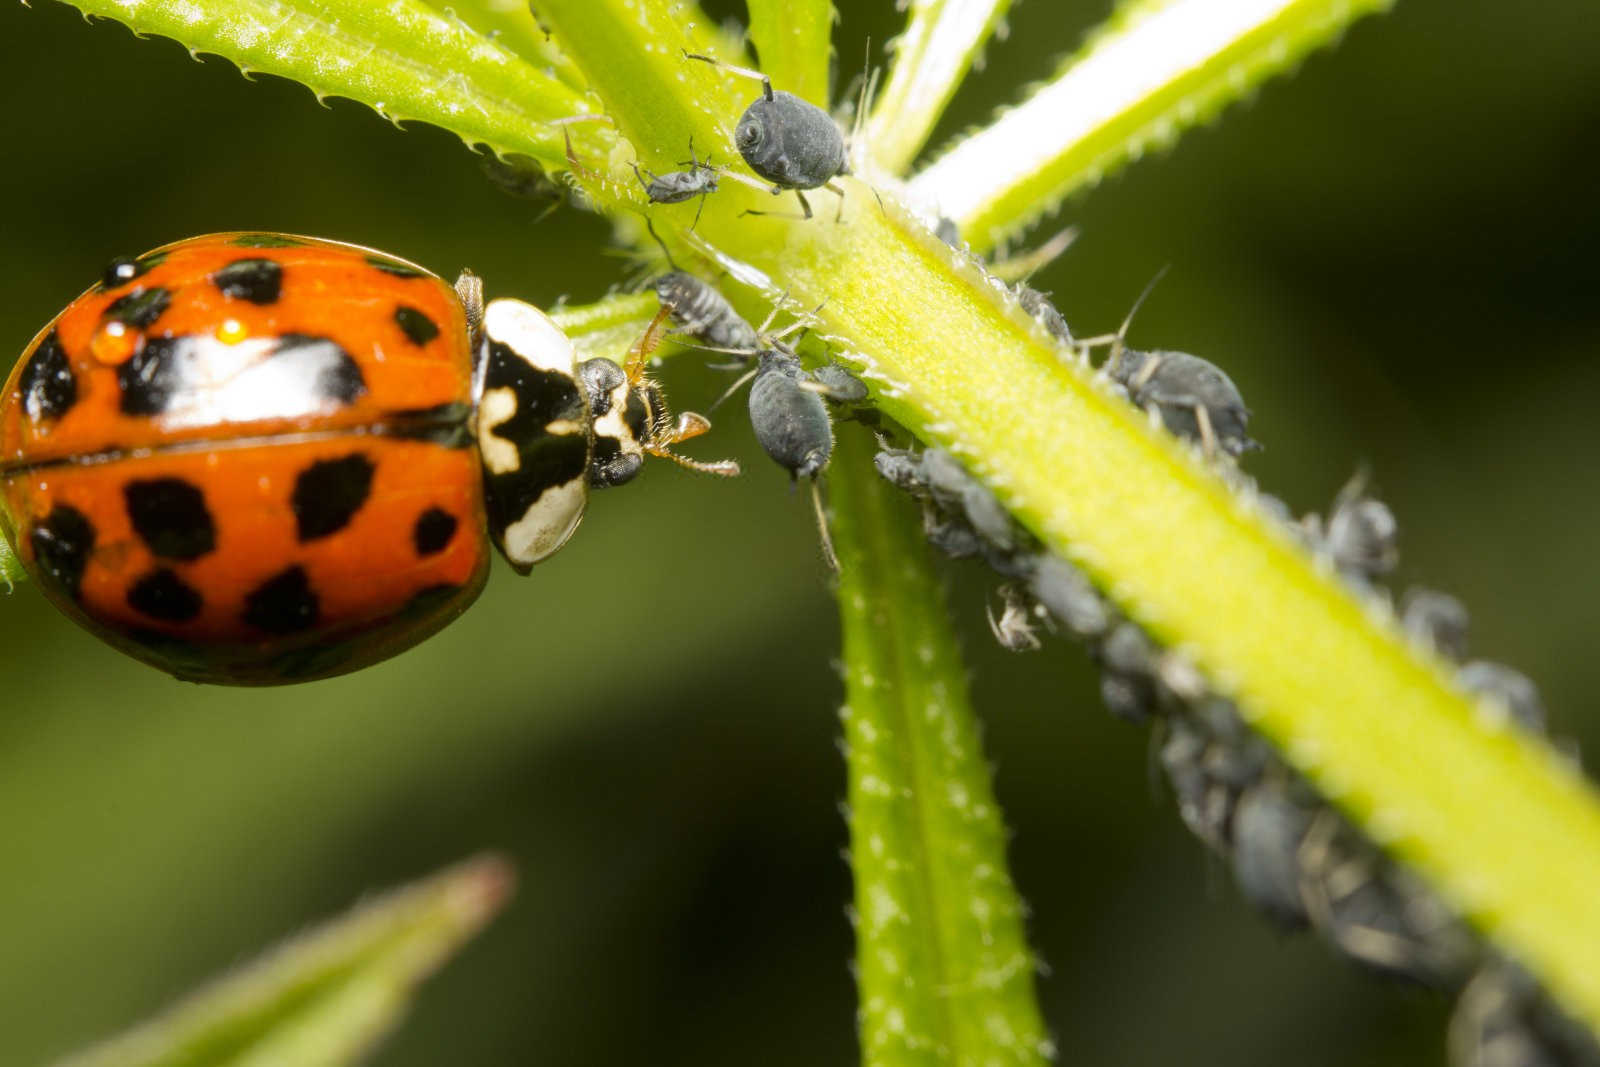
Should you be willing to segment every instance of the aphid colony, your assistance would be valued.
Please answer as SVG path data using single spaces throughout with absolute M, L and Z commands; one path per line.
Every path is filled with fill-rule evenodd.
M 1278 757 L 1244 722 L 1233 702 L 1211 691 L 1183 658 L 1162 651 L 1137 625 L 1120 615 L 1074 565 L 1044 551 L 949 453 L 932 448 L 919 452 L 883 447 L 874 459 L 880 475 L 923 502 L 925 533 L 933 546 L 953 558 L 981 558 L 1003 578 L 1000 614 L 988 617 L 999 643 L 1014 652 L 1039 648 L 1038 629 L 1064 629 L 1084 640 L 1101 672 L 1101 696 L 1112 714 L 1134 723 L 1156 723 L 1160 759 L 1185 825 L 1229 864 L 1241 893 L 1280 926 L 1315 929 L 1343 956 L 1370 970 L 1461 995 L 1450 1035 L 1451 1058 L 1461 1067 L 1495 1064 L 1598 1064 L 1600 1051 L 1586 1031 L 1565 1018 L 1527 975 L 1486 949 L 1425 884 L 1381 852 Z M 1295 523 L 1282 503 L 1264 495 L 1259 499 L 1360 594 L 1387 605 L 1388 593 L 1376 584 L 1398 564 L 1397 525 L 1390 508 L 1364 490 L 1359 479 L 1344 487 L 1326 520 L 1314 515 Z M 1542 732 L 1546 715 L 1534 684 L 1519 672 L 1488 660 L 1474 660 L 1458 667 L 1457 684 L 1480 699 L 1484 714 L 1508 717 L 1529 731 Z M 1414 588 L 1401 599 L 1400 621 L 1411 640 L 1452 663 L 1466 658 L 1467 611 L 1455 597 Z M 1249 481 L 1231 467 L 1234 480 Z

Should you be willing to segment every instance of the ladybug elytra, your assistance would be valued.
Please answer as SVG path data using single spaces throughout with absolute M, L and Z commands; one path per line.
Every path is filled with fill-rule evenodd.
M 353 245 L 279 234 L 229 233 L 194 238 L 111 264 L 103 277 L 35 337 L 11 375 L 0 403 L 0 517 L 27 570 L 56 607 L 119 649 L 184 679 L 225 684 L 280 684 L 345 673 L 407 649 L 459 616 L 483 588 L 491 540 L 522 574 L 566 543 L 582 517 L 589 489 L 629 482 L 650 453 L 711 473 L 735 474 L 732 462 L 703 464 L 672 454 L 671 446 L 710 428 L 699 414 L 669 415 L 658 387 L 642 373 L 662 323 L 660 315 L 621 366 L 607 359 L 578 360 L 572 343 L 541 310 L 516 300 L 481 301 L 481 282 L 466 272 L 454 287 L 412 263 Z

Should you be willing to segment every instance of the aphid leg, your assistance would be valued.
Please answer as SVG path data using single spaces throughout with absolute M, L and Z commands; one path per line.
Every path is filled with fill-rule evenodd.
M 1217 439 L 1213 427 L 1208 408 L 1203 404 L 1197 403 L 1193 407 L 1202 443 L 1203 454 L 1207 460 L 1214 460 L 1218 451 Z
M 639 338 L 630 348 L 623 368 L 630 387 L 637 385 L 644 377 L 645 368 L 653 353 L 659 348 L 665 329 L 665 323 L 670 313 L 670 308 L 661 307 Z
M 761 82 L 763 87 L 763 94 L 767 100 L 773 99 L 773 93 L 769 77 L 759 71 L 725 63 L 712 57 L 690 53 L 683 49 L 683 54 L 685 58 L 701 61 L 726 70 Z
M 1140 369 L 1139 373 L 1129 384 L 1130 392 L 1136 394 L 1151 380 L 1161 365 L 1164 359 L 1159 355 L 1152 355 Z M 1120 351 L 1116 354 L 1120 356 Z
M 715 187 L 713 184 L 700 194 L 696 214 L 689 228 L 691 232 L 695 230 L 703 212 L 704 205 L 709 194 Z
M 646 168 L 642 168 L 637 161 L 633 161 L 631 165 L 642 188 L 648 193 L 651 181 L 657 179 L 658 175 Z M 568 143 L 568 154 L 569 162 L 574 162 L 571 153 L 570 137 Z M 646 181 L 645 174 L 649 175 L 650 180 Z
M 820 537 L 820 543 L 824 557 L 832 571 L 837 573 L 840 568 L 829 530 L 826 511 L 822 499 L 819 478 L 812 476 L 811 495 Z
M 741 215 L 753 215 L 797 219 L 803 221 L 811 220 L 813 216 L 809 203 L 799 189 L 793 190 L 803 210 L 803 215 L 798 215 L 788 212 L 774 212 L 746 209 Z M 786 190 L 780 186 L 770 186 L 769 191 L 774 195 L 780 194 Z
M 846 194 L 844 190 L 833 182 L 829 181 L 822 187 L 840 197 L 836 214 L 835 223 L 842 222 L 846 198 Z M 882 207 L 881 197 L 879 200 L 880 209 Z

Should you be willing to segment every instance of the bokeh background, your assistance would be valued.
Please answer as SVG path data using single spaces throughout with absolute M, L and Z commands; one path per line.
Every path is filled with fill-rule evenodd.
M 180 684 L 102 648 L 22 586 L 0 606 L 0 1063 L 37 1064 L 148 1015 L 203 979 L 365 894 L 491 846 L 513 855 L 524 881 L 510 912 L 430 985 L 377 1064 L 845 1064 L 855 1059 L 839 734 L 835 615 L 804 497 L 760 457 L 740 420 L 726 415 L 698 453 L 732 452 L 750 473 L 734 486 L 658 467 L 626 491 L 597 498 L 580 537 L 529 580 L 500 567 L 476 608 L 418 650 L 354 676 L 280 691 L 231 691 Z M 1173 266 L 1135 326 L 1136 343 L 1194 350 L 1225 365 L 1257 412 L 1249 468 L 1300 511 L 1321 508 L 1364 462 L 1403 524 L 1403 578 L 1459 593 L 1473 610 L 1475 652 L 1516 665 L 1541 682 L 1557 731 L 1600 749 L 1597 593 L 1600 228 L 1600 18 L 1582 1 L 1405 0 L 1252 101 L 1066 207 L 1082 239 L 1038 280 L 1080 332 L 1109 331 L 1158 267 Z M 565 209 L 546 219 L 492 187 L 454 137 L 426 127 L 400 131 L 347 101 L 321 109 L 301 87 L 260 79 L 45 2 L 1 5 L 0 352 L 14 353 L 113 256 L 211 230 L 272 228 L 373 244 L 449 273 L 471 264 L 498 295 L 592 300 L 626 273 L 602 220 Z M 1435 996 L 1366 979 L 1306 937 L 1280 937 L 1244 906 L 1153 785 L 1145 733 L 1108 719 L 1080 649 L 1059 642 L 1025 657 L 1000 653 L 983 625 L 984 574 L 947 567 L 1035 944 L 1050 967 L 1040 994 L 1066 1063 L 1439 1064 L 1446 1007 Z M 1106 14 L 1108 4 L 1026 0 L 943 126 L 940 139 L 984 118 Z M 845 0 L 836 45 L 846 77 L 898 23 L 889 0 Z M 680 404 L 704 404 L 724 381 L 683 361 L 669 375 Z

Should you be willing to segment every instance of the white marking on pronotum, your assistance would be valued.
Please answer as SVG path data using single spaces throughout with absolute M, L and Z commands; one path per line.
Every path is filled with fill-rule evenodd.
M 576 369 L 577 359 L 575 348 L 562 330 L 540 309 L 519 300 L 501 298 L 489 302 L 484 313 L 484 327 L 490 339 L 505 345 L 516 355 L 530 365 L 539 369 L 573 375 Z
M 517 404 L 515 391 L 507 386 L 487 391 L 479 402 L 479 443 L 484 465 L 492 474 L 501 475 L 517 471 L 520 467 L 520 457 L 515 444 L 493 432 L 516 414 Z

